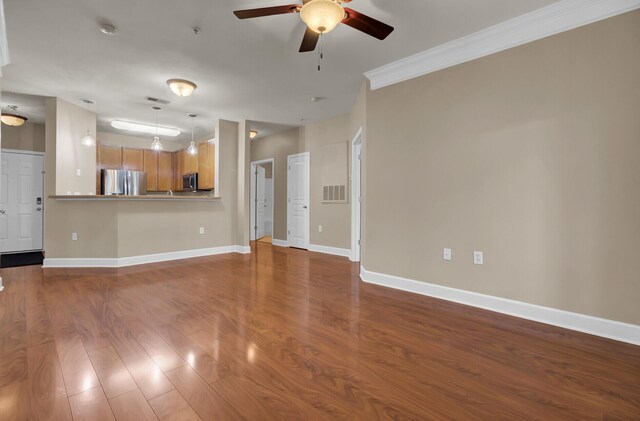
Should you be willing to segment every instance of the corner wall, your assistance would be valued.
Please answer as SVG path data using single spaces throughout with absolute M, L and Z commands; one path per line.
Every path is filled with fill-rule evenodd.
M 363 263 L 367 270 L 638 325 L 640 294 L 640 217 L 640 118 L 640 53 L 640 11 L 635 11 L 402 83 L 368 93 L 367 101 L 365 241 Z M 473 250 L 484 251 L 484 266 L 472 265 Z M 442 261 L 442 248 L 453 248 L 453 262 Z

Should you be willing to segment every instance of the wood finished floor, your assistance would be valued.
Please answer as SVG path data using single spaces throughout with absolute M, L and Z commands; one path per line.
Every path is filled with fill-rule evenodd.
M 640 348 L 473 308 L 361 283 L 357 276 L 357 267 L 343 258 L 260 244 L 251 256 L 231 254 L 119 269 L 42 269 L 38 267 L 4 268 L 5 291 L 0 294 L 0 420 L 151 420 L 383 419 L 640 420 Z

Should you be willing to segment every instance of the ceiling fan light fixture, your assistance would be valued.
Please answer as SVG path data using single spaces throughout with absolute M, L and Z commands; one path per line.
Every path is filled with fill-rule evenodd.
M 255 130 L 250 130 L 250 139 L 254 139 L 258 134 L 259 133 Z
M 345 12 L 343 8 L 338 2 L 331 0 L 311 0 L 303 5 L 300 11 L 300 16 L 304 23 L 314 32 L 325 34 L 334 29 L 345 17 Z
M 198 86 L 194 83 L 184 79 L 168 79 L 167 83 L 173 93 L 181 97 L 190 96 Z
M 3 124 L 16 127 L 21 126 L 28 120 L 27 118 L 16 114 L 6 113 L 2 113 L 1 116 L 1 120 Z

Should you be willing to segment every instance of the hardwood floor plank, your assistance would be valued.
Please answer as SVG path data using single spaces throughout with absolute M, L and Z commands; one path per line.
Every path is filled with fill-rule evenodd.
M 49 316 L 46 304 L 40 304 L 27 308 L 28 347 L 54 341 L 53 328 Z
M 101 387 L 97 387 L 69 397 L 69 401 L 74 421 L 105 421 L 116 420 L 109 404 Z
M 139 390 L 137 389 L 108 400 L 117 421 L 152 421 L 158 419 L 147 401 Z
M 21 382 L 8 385 L 0 388 L 0 419 L 7 420 L 22 421 L 26 421 L 30 419 L 30 403 L 28 383 L 26 380 Z
M 28 378 L 31 408 L 31 417 L 40 420 L 71 420 L 72 418 L 66 392 L 62 374 L 59 364 L 55 345 L 52 341 L 44 344 L 28 348 Z
M 135 382 L 129 372 L 113 347 L 110 346 L 90 351 L 89 355 L 106 396 L 109 399 L 127 392 L 134 390 L 138 388 Z
M 171 421 L 175 420 L 186 421 L 200 421 L 201 419 L 195 412 L 192 407 L 188 404 L 184 398 L 176 389 L 172 391 L 153 399 L 149 401 L 149 403 L 156 414 L 161 421 Z
M 70 396 L 92 389 L 100 385 L 97 375 L 82 342 L 78 336 L 74 334 L 72 335 L 61 335 L 56 338 L 56 347 L 59 358 L 67 393 Z
M 242 419 L 239 413 L 225 401 L 222 397 L 212 390 L 192 368 L 188 366 L 184 366 L 167 373 L 169 378 L 178 390 L 185 398 L 198 415 L 204 420 L 222 419 L 227 420 L 238 420 Z

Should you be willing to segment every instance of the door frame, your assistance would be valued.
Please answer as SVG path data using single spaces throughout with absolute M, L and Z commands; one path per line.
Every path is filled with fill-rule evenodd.
M 273 236 L 275 222 L 274 218 L 275 208 L 275 196 L 276 182 L 275 184 L 276 177 L 275 158 L 269 158 L 267 159 L 252 161 L 250 164 L 250 176 L 255 178 L 255 166 L 265 163 L 272 163 L 272 182 L 273 186 L 272 199 L 271 213 L 272 227 L 272 240 Z M 250 209 L 251 207 L 251 201 L 255 201 L 255 197 L 252 197 L 252 193 L 257 194 L 257 186 L 255 192 L 250 192 Z M 253 232 L 255 235 L 255 228 L 250 224 L 250 239 Z M 256 216 L 254 211 L 253 217 Z M 250 216 L 250 222 L 251 220 L 251 214 Z M 249 184 L 251 185 L 251 181 Z
M 41 215 L 42 221 L 41 227 L 42 227 L 41 233 L 42 237 L 42 250 L 29 250 L 32 251 L 45 251 L 45 212 L 47 211 L 46 200 L 46 186 L 45 182 L 46 162 L 46 152 L 37 151 L 21 150 L 12 149 L 4 148 L 0 148 L 0 159 L 2 154 L 6 153 L 10 153 L 27 155 L 42 156 L 43 158 L 42 183 L 43 188 L 42 205 L 42 211 Z M 0 277 L 0 291 L 2 291 L 2 283 Z M 19 254 L 20 252 L 14 252 Z
M 362 151 L 363 141 L 362 128 L 361 126 L 351 142 L 351 233 L 351 241 L 350 260 L 358 263 L 361 259 L 361 230 L 362 190 Z M 359 163 L 356 150 L 360 146 L 360 158 Z M 356 185 L 361 186 L 358 190 L 360 197 L 357 197 Z
M 302 152 L 304 153 L 293 154 L 287 156 L 287 246 L 291 247 L 289 239 L 290 239 L 290 231 L 289 226 L 291 219 L 290 215 L 291 213 L 289 197 L 290 178 L 289 177 L 289 163 L 291 158 L 301 157 L 303 156 L 307 158 L 308 169 L 308 173 L 306 193 L 307 210 L 306 215 L 306 222 L 307 234 L 306 232 L 307 243 L 306 245 L 308 249 L 311 242 L 310 237 L 310 214 L 311 210 L 310 195 L 311 164 L 310 157 L 310 152 Z

